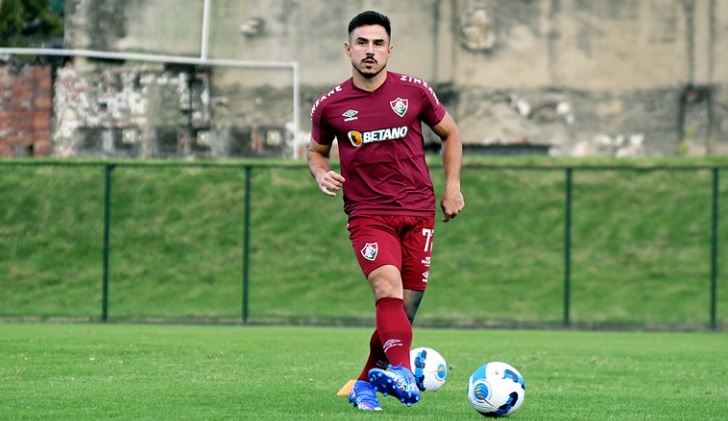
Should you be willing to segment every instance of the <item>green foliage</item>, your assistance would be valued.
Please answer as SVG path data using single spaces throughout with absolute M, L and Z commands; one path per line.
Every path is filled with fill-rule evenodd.
M 367 328 L 86 324 L 20 324 L 0 324 L 0 375 L 0 418 L 31 420 L 168 419 L 207 420 L 252 419 L 260 421 L 303 420 L 482 420 L 466 399 L 468 376 L 479 366 L 490 361 L 506 361 L 518 369 L 525 378 L 526 394 L 522 407 L 508 419 L 517 420 L 723 420 L 728 412 L 728 372 L 725 368 L 725 338 L 717 333 L 678 333 L 475 330 L 415 328 L 414 346 L 429 346 L 439 351 L 450 365 L 446 385 L 435 393 L 424 393 L 420 402 L 409 408 L 390 397 L 379 396 L 384 411 L 373 415 L 356 409 L 335 393 L 349 380 L 357 376 L 365 360 L 371 329 Z
M 57 12 L 50 9 L 51 3 L 47 0 L 3 0 L 0 5 L 0 38 L 4 47 L 23 47 L 31 45 L 38 45 L 46 39 L 51 37 L 62 38 L 64 34 L 64 24 L 63 19 Z
M 6 39 L 19 33 L 23 28 L 24 30 L 26 24 L 24 18 L 23 19 L 24 9 L 21 0 L 3 0 L 0 6 L 0 39 Z

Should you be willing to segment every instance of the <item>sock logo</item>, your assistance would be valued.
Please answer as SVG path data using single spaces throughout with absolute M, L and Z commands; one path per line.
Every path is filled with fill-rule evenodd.
M 385 353 L 391 348 L 395 346 L 402 346 L 402 344 L 401 340 L 395 339 L 388 339 L 383 345 L 383 349 Z

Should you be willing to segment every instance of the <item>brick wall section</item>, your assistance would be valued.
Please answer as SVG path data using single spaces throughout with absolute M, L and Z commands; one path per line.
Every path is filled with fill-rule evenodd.
M 3 65 L 0 69 L 0 157 L 33 156 L 46 156 L 50 155 L 52 90 L 52 68 L 48 66 L 31 66 L 16 70 Z

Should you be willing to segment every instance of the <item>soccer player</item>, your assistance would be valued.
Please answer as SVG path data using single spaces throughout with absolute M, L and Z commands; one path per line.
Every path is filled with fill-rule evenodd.
M 358 262 L 369 283 L 375 299 L 375 330 L 370 339 L 369 356 L 349 395 L 349 401 L 361 410 L 381 410 L 376 392 L 391 395 L 409 406 L 420 400 L 420 392 L 410 366 L 410 349 L 413 335 L 412 323 L 427 286 L 434 235 L 436 199 L 425 158 L 422 122 L 430 127 L 441 140 L 445 184 L 440 203 L 445 223 L 456 217 L 465 205 L 460 189 L 462 146 L 458 127 L 426 81 L 385 70 L 392 51 L 390 22 L 387 16 L 374 11 L 365 11 L 350 20 L 345 51 L 352 63 L 352 77 L 319 98 L 313 105 L 311 112 L 312 129 L 308 155 L 309 169 L 323 195 L 333 196 L 342 191 L 350 238 Z M 340 174 L 332 170 L 330 154 L 334 139 L 339 146 Z

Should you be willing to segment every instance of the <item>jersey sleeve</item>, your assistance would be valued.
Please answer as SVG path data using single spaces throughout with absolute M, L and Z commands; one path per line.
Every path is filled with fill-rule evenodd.
M 318 106 L 314 106 L 311 111 L 311 138 L 318 143 L 324 145 L 330 145 L 333 143 L 335 136 L 333 132 L 326 122 L 325 117 L 324 106 L 320 105 Z
M 423 104 L 422 110 L 419 118 L 426 124 L 431 127 L 433 127 L 440 123 L 446 114 L 446 108 L 440 103 L 431 87 L 422 87 L 421 92 Z

